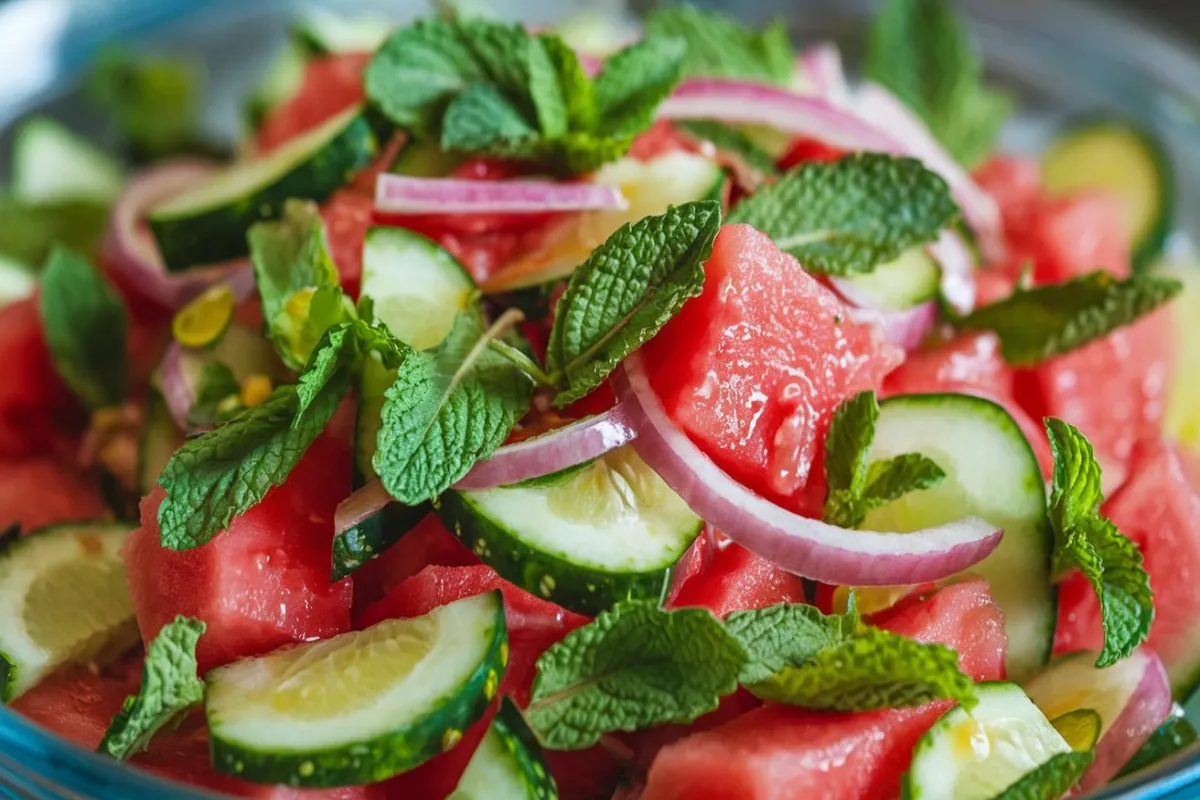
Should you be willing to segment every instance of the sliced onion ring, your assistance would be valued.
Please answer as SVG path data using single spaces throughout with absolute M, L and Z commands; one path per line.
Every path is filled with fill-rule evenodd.
M 939 263 L 941 270 L 940 290 L 944 299 L 959 314 L 966 315 L 974 309 L 977 291 L 974 274 L 975 266 L 975 257 L 960 234 L 951 230 L 945 230 L 934 244 L 930 246 L 928 252 Z
M 557 472 L 593 459 L 629 443 L 636 438 L 636 431 L 626 420 L 623 405 L 618 405 L 605 413 L 580 420 L 571 424 L 525 440 L 498 448 L 489 459 L 478 463 L 453 487 L 462 490 L 480 490 L 517 483 Z
M 614 381 L 615 390 L 639 436 L 633 444 L 640 456 L 705 521 L 750 550 L 793 573 L 830 584 L 861 586 L 884 586 L 922 583 L 947 578 L 979 562 L 998 546 L 1003 531 L 982 520 L 971 517 L 937 527 L 906 533 L 871 532 L 841 528 L 795 514 L 747 490 L 722 471 L 670 420 L 650 386 L 638 353 L 632 354 L 617 372 Z
M 876 307 L 864 297 L 847 281 L 834 279 L 835 286 L 843 298 L 854 305 L 853 311 L 856 319 L 870 319 L 881 326 L 885 337 L 888 341 L 907 352 L 911 352 L 919 349 L 937 323 L 937 303 L 933 300 L 927 301 L 906 309 L 888 309 Z
M 537 180 L 478 181 L 449 178 L 418 178 L 382 172 L 377 179 L 375 202 L 377 210 L 385 213 L 408 214 L 539 213 L 553 211 L 616 210 L 628 208 L 628 203 L 617 187 L 586 183 L 565 183 Z
M 185 363 L 186 354 L 183 348 L 178 342 L 172 341 L 166 351 L 160 368 L 161 390 L 166 407 L 178 428 L 183 431 L 190 431 L 189 417 L 190 412 L 196 401 L 198 388 L 194 383 L 194 376 L 190 375 Z
M 148 208 L 205 180 L 216 170 L 216 166 L 204 160 L 181 159 L 156 166 L 141 173 L 132 180 L 114 206 L 103 247 L 107 263 L 133 288 L 167 308 L 178 308 L 217 281 L 239 275 L 252 282 L 249 261 L 244 259 L 172 273 L 166 271 L 152 235 L 142 223 L 142 217 Z
M 334 520 L 336 533 L 340 534 L 378 513 L 393 500 L 379 479 L 375 479 L 352 493 L 336 507 Z
M 840 52 L 836 44 L 829 42 L 823 42 L 806 49 L 800 56 L 800 65 L 809 81 L 813 92 L 835 102 L 841 103 L 849 99 L 849 90 L 844 71 Z

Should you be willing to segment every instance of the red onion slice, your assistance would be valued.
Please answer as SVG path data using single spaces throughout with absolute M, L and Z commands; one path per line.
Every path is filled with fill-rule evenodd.
M 941 276 L 940 287 L 943 298 L 959 314 L 966 315 L 973 310 L 976 302 L 975 257 L 960 234 L 951 230 L 945 230 L 934 244 L 929 247 L 928 252 L 941 266 Z
M 335 532 L 339 534 L 357 525 L 378 513 L 393 500 L 380 480 L 376 479 L 353 492 L 338 505 L 335 511 Z
M 813 93 L 839 103 L 845 102 L 849 97 L 849 90 L 844 71 L 840 52 L 836 44 L 824 42 L 809 48 L 802 53 L 799 60 L 802 69 L 810 82 Z
M 191 429 L 189 422 L 189 414 L 196 401 L 198 388 L 196 384 L 198 377 L 190 367 L 184 348 L 177 341 L 172 341 L 166 351 L 160 368 L 161 390 L 165 404 L 172 418 L 180 430 L 187 431 Z
M 507 485 L 551 474 L 588 461 L 627 444 L 636 439 L 636 431 L 625 419 L 623 406 L 619 404 L 605 413 L 580 420 L 571 424 L 525 440 L 498 448 L 489 459 L 479 462 L 453 487 L 460 490 L 478 490 Z
M 387 213 L 406 214 L 538 213 L 553 211 L 618 210 L 629 207 L 618 187 L 586 183 L 567 183 L 533 180 L 479 181 L 448 178 L 418 178 L 382 172 L 377 179 L 375 202 L 377 210 Z
M 844 299 L 854 306 L 853 311 L 856 319 L 870 318 L 882 327 L 886 340 L 910 353 L 919 349 L 937 322 L 937 302 L 931 300 L 906 309 L 886 309 L 876 307 L 859 292 L 847 281 L 834 279 L 835 286 Z M 857 294 L 864 303 L 854 298 Z
M 949 577 L 981 561 L 997 547 L 1004 532 L 978 518 L 966 518 L 953 523 L 909 533 L 872 532 L 840 528 L 795 514 L 747 490 L 721 470 L 668 418 L 643 369 L 640 354 L 634 353 L 615 374 L 615 390 L 639 436 L 633 444 L 640 456 L 705 521 L 745 547 L 789 571 L 833 585 L 882 586 L 924 583 Z
M 178 308 L 217 281 L 244 273 L 252 283 L 249 261 L 244 259 L 172 273 L 166 271 L 152 235 L 141 222 L 145 211 L 152 206 L 207 179 L 218 168 L 207 161 L 184 159 L 165 163 L 146 170 L 132 180 L 114 206 L 103 247 L 106 260 L 114 271 L 119 272 L 130 286 L 167 308 Z

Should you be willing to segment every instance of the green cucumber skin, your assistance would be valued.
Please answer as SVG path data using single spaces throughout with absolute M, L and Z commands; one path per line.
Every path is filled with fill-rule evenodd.
M 507 768 L 523 786 L 522 800 L 558 800 L 559 792 L 543 755 L 535 734 L 530 729 L 519 709 L 510 697 L 505 696 L 502 700 L 485 736 L 498 738 L 508 761 Z M 488 800 L 488 795 L 481 796 L 463 787 L 461 781 L 459 786 L 446 800 Z M 480 757 L 481 750 L 477 750 L 473 759 Z M 504 800 L 518 800 L 507 795 Z
M 491 521 L 465 493 L 451 490 L 443 494 L 434 504 L 434 510 L 450 530 L 487 565 L 492 567 L 500 576 L 532 594 L 584 615 L 594 616 L 623 600 L 662 600 L 670 581 L 673 566 L 646 572 L 605 572 L 575 564 L 527 545 L 511 531 Z M 699 523 L 681 552 L 685 551 L 702 529 L 704 523 Z
M 217 263 L 244 256 L 249 252 L 245 232 L 253 223 L 277 218 L 288 198 L 303 198 L 322 202 L 347 183 L 358 172 L 370 164 L 378 149 L 378 139 L 366 114 L 359 114 L 319 150 L 271 184 L 252 191 L 235 202 L 193 214 L 169 216 L 150 215 L 148 222 L 168 271 L 179 271 L 195 265 Z
M 508 665 L 509 649 L 503 601 L 499 591 L 494 591 L 496 616 L 491 643 L 477 670 L 448 696 L 440 707 L 400 729 L 372 740 L 316 752 L 268 752 L 225 741 L 221 736 L 220 725 L 210 724 L 210 750 L 212 765 L 220 772 L 252 782 L 308 788 L 331 788 L 379 782 L 414 768 L 454 746 L 464 732 L 484 716 Z
M 430 506 L 426 504 L 412 507 L 397 503 L 390 503 L 384 509 L 355 526 L 336 535 L 333 543 L 332 582 L 340 581 L 383 553 L 398 542 L 430 512 Z

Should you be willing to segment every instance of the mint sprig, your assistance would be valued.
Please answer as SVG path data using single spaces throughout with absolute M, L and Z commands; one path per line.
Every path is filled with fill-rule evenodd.
M 950 0 L 889 0 L 875 16 L 869 32 L 865 71 L 868 78 L 887 87 L 927 122 L 930 129 L 958 161 L 973 168 L 992 151 L 1000 129 L 1014 107 L 1013 98 L 984 86 L 982 62 L 961 19 Z
M 1155 614 L 1152 591 L 1140 551 L 1112 522 L 1100 514 L 1099 506 L 1103 499 L 1101 487 L 1101 469 L 1090 444 L 1079 430 L 1062 420 L 1047 417 L 1045 424 L 1054 460 L 1048 520 L 1055 534 L 1054 565 L 1057 574 L 1076 568 L 1090 581 L 1100 601 L 1104 631 L 1104 645 L 1096 663 L 1098 667 L 1111 666 L 1129 655 L 1148 637 Z
M 596 743 L 607 732 L 632 731 L 667 723 L 686 723 L 716 708 L 721 696 L 734 692 L 746 655 L 739 643 L 706 608 L 668 611 L 648 602 L 625 602 L 599 615 L 594 622 L 575 631 L 540 656 L 526 717 L 544 745 L 556 749 L 583 749 Z
M 995 800 L 1060 800 L 1080 779 L 1094 760 L 1094 753 L 1087 751 L 1058 753 L 1023 776 L 996 796 Z
M 126 356 L 126 311 L 118 295 L 82 254 L 57 245 L 52 251 L 42 276 L 39 300 L 39 312 L 45 337 L 55 370 L 74 394 L 93 410 L 121 403 L 125 397 L 127 377 Z
M 689 76 L 723 78 L 786 85 L 790 83 L 795 71 L 795 55 L 784 24 L 778 20 L 759 32 L 750 29 L 732 17 L 687 5 L 658 8 L 647 17 L 646 30 L 649 35 L 677 37 L 686 43 L 687 51 L 685 74 Z
M 154 735 L 180 718 L 203 700 L 204 684 L 197 676 L 196 646 L 206 627 L 204 622 L 177 615 L 174 621 L 164 626 L 146 648 L 141 686 L 138 694 L 128 696 L 121 711 L 114 717 L 97 750 L 123 761 L 146 749 Z
M 1182 291 L 1182 283 L 1175 279 L 1157 275 L 1136 275 L 1121 281 L 1104 271 L 1096 271 L 1065 282 L 1017 290 L 1007 298 L 976 310 L 958 323 L 965 330 L 991 330 L 999 336 L 1002 355 L 1008 363 L 1017 366 L 1031 366 L 1056 356 L 1066 354 L 1133 322 L 1168 302 Z
M 960 215 L 944 180 L 914 159 L 862 152 L 831 163 L 810 162 L 799 165 L 737 205 L 728 216 L 727 223 L 748 223 L 773 239 L 778 247 L 796 257 L 810 271 L 841 275 L 870 272 L 880 264 L 891 262 L 914 247 L 935 241 L 943 229 L 954 224 Z
M 890 503 L 911 492 L 931 488 L 945 479 L 945 472 L 932 460 L 917 453 L 903 454 L 883 461 L 869 462 L 869 451 L 874 438 L 879 407 L 874 393 L 866 390 L 845 402 L 835 411 L 826 440 L 825 468 L 827 487 L 823 516 L 825 521 L 840 527 L 853 528 L 860 524 L 870 512 Z
M 537 162 L 556 172 L 568 174 L 590 171 L 625 154 L 635 134 L 652 124 L 654 110 L 681 78 L 685 50 L 682 42 L 652 36 L 614 55 L 594 82 L 584 73 L 574 52 L 553 34 L 532 35 L 520 26 L 477 19 L 424 19 L 395 32 L 380 48 L 364 73 L 368 98 L 385 116 L 417 137 L 441 142 L 441 148 Z
M 853 613 L 826 616 L 813 606 L 785 603 L 761 609 L 734 612 L 725 619 L 726 630 L 741 643 L 749 658 L 738 675 L 742 684 L 754 684 L 765 680 L 789 666 L 800 666 L 814 659 L 822 652 L 845 642 L 855 634 L 859 624 L 857 615 Z

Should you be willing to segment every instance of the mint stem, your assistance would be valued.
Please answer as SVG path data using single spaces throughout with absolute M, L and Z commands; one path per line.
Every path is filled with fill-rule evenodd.
M 547 373 L 529 356 L 517 348 L 503 341 L 492 339 L 488 344 L 493 351 L 506 358 L 541 386 L 552 388 L 558 388 L 558 380 L 552 375 Z

